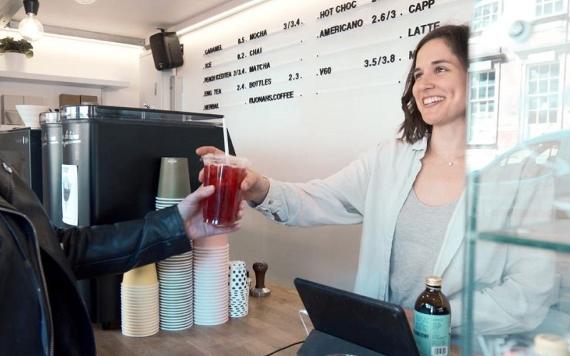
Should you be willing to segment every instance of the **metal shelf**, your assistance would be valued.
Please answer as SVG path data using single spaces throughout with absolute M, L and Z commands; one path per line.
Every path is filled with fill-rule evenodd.
M 126 88 L 130 86 L 130 83 L 125 81 L 119 81 L 103 79 L 86 78 L 55 75 L 51 75 L 32 73 L 12 71 L 0 70 L 0 79 L 22 82 L 26 82 L 48 84 L 75 86 L 95 88 Z

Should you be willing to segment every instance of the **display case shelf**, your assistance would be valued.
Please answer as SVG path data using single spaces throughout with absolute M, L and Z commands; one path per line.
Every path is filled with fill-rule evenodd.
M 0 70 L 0 79 L 21 82 L 27 82 L 47 84 L 52 84 L 70 86 L 76 86 L 94 88 L 113 88 L 117 89 L 122 88 L 126 88 L 130 86 L 130 82 L 104 79 L 87 78 L 79 77 L 65 76 L 23 72 Z
M 508 230 L 486 231 L 478 232 L 476 238 L 480 240 L 539 248 L 561 252 L 570 253 L 570 220 L 557 220 L 547 223 L 522 227 Z

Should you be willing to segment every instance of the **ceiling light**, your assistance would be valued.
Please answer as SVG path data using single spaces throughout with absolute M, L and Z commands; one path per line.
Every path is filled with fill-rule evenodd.
M 42 37 L 44 32 L 43 26 L 39 20 L 37 19 L 37 15 L 39 7 L 39 0 L 24 0 L 23 2 L 26 14 L 25 18 L 21 20 L 18 26 L 18 29 L 21 35 L 26 39 L 30 41 L 35 41 Z
M 97 0 L 74 0 L 78 3 L 82 5 L 88 5 L 92 4 Z

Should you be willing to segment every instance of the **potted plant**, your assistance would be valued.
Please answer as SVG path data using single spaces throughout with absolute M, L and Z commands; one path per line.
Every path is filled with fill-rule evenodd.
M 5 37 L 0 40 L 0 53 L 4 54 L 5 53 L 19 53 L 23 54 L 28 58 L 33 57 L 33 47 L 31 43 L 24 39 L 18 40 L 13 39 L 15 38 L 9 37 Z

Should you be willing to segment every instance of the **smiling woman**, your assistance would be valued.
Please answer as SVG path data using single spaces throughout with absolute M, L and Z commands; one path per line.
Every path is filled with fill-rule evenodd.
M 428 63 L 417 63 L 421 53 L 421 62 L 432 57 L 434 62 L 432 70 L 436 70 L 440 73 L 448 69 L 439 62 L 447 58 L 448 62 L 452 62 L 459 75 L 465 76 L 459 79 L 458 85 L 462 85 L 464 94 L 466 83 L 466 75 L 468 64 L 468 43 L 469 31 L 467 26 L 445 26 L 437 29 L 426 35 L 416 46 L 415 53 L 410 70 L 408 74 L 404 93 L 401 100 L 405 118 L 400 128 L 403 139 L 410 143 L 414 143 L 432 131 L 432 125 L 424 120 L 417 104 L 417 99 L 414 89 L 417 77 L 423 73 L 422 64 L 424 67 Z M 459 104 L 465 111 L 465 97 Z M 420 51 L 425 45 L 433 41 L 429 46 L 424 49 L 424 51 Z M 438 55 L 442 58 L 437 59 Z M 440 50 L 444 52 L 436 52 Z
M 412 90 L 416 104 L 425 123 L 432 126 L 440 126 L 453 123 L 457 120 L 462 121 L 460 129 L 464 129 L 466 102 L 466 68 L 454 54 L 443 39 L 435 39 L 426 43 L 418 53 L 414 73 L 415 82 Z

